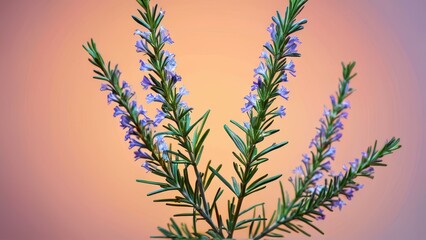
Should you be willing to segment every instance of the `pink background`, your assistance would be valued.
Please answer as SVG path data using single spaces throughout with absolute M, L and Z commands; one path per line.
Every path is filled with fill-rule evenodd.
M 140 168 L 140 162 L 135 162 L 123 139 L 124 133 L 118 126 L 118 119 L 112 118 L 112 106 L 107 106 L 105 93 L 99 91 L 99 82 L 92 79 L 92 68 L 81 45 L 93 36 L 105 58 L 120 64 L 124 78 L 134 85 L 141 103 L 145 93 L 138 84 L 142 77 L 137 62 L 142 56 L 135 53 L 133 31 L 138 27 L 129 16 L 136 12 L 136 1 L 81 1 L 49 0 L 27 1 L 2 1 L 0 9 L 1 86 L 0 163 L 0 239 L 144 239 L 157 233 L 156 226 L 165 226 L 174 209 L 152 202 L 155 198 L 145 196 L 154 188 L 134 182 L 136 178 L 155 179 Z M 317 224 L 326 232 L 325 237 L 315 233 L 313 239 L 421 239 L 426 232 L 424 225 L 426 194 L 422 175 L 426 165 L 420 154 L 425 142 L 424 67 L 426 62 L 425 3 L 420 0 L 403 1 L 393 0 L 360 1 L 338 0 L 319 1 L 311 0 L 302 15 L 310 21 L 300 35 L 302 58 L 296 60 L 298 77 L 289 81 L 290 101 L 286 103 L 288 117 L 275 123 L 282 130 L 274 141 L 284 139 L 290 142 L 285 148 L 270 155 L 271 161 L 263 166 L 262 172 L 283 173 L 286 180 L 299 161 L 315 131 L 324 104 L 328 104 L 328 96 L 335 91 L 342 61 L 356 60 L 358 76 L 352 83 L 357 92 L 351 97 L 352 107 L 337 154 L 336 168 L 356 157 L 378 138 L 380 144 L 393 136 L 400 137 L 403 148 L 384 160 L 390 164 L 387 168 L 377 169 L 374 181 L 362 180 L 366 185 L 341 212 L 328 213 L 326 220 Z M 208 125 L 212 130 L 207 146 L 204 160 L 213 159 L 215 165 L 223 163 L 226 169 L 231 169 L 233 146 L 221 127 L 231 119 L 244 120 L 239 110 L 252 82 L 252 69 L 257 66 L 262 45 L 268 38 L 267 27 L 275 10 L 284 10 L 286 0 L 213 1 L 158 1 L 166 11 L 165 23 L 176 43 L 167 49 L 177 54 L 178 69 L 190 94 L 186 99 L 195 109 L 194 116 L 200 116 L 207 108 L 212 110 Z M 279 187 L 275 184 L 246 202 L 267 201 L 269 211 L 275 207 Z M 292 234 L 295 240 L 307 238 Z M 225 211 L 226 202 L 220 204 Z M 224 172 L 229 177 L 232 171 Z

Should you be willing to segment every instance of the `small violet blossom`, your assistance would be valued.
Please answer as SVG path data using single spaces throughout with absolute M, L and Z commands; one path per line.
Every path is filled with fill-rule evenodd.
M 267 28 L 267 30 L 270 34 L 270 35 L 274 42 L 276 39 L 276 28 L 274 23 L 270 23 L 272 24 Z
M 142 158 L 145 159 L 152 159 L 152 157 L 147 153 L 140 150 L 142 149 L 138 149 L 138 150 L 134 152 L 135 158 L 137 160 Z
M 146 169 L 148 173 L 149 172 L 151 171 L 151 169 L 149 163 L 146 161 L 140 166 Z
M 161 41 L 162 43 L 166 43 L 173 44 L 174 42 L 170 36 L 170 35 L 169 31 L 162 26 L 160 26 L 160 31 Z
M 344 205 L 345 207 L 346 203 L 339 198 L 338 200 L 332 200 L 332 208 L 339 207 L 339 210 L 341 210 Z
M 287 44 L 286 43 L 286 47 L 285 54 L 288 55 L 296 54 L 298 53 L 297 48 L 298 45 L 301 44 L 301 43 L 298 37 L 296 36 L 291 36 L 289 40 Z
M 289 95 L 288 97 L 289 92 L 284 86 L 280 86 L 282 87 L 278 90 L 278 94 L 285 99 L 288 100 Z
M 257 89 L 262 86 L 262 80 L 260 76 L 257 78 L 257 81 L 254 81 L 252 86 L 251 87 L 251 91 L 253 91 Z
M 188 95 L 189 93 L 183 85 L 181 88 L 180 86 L 178 93 L 176 94 L 180 97 L 185 96 L 183 95 Z
M 150 32 L 143 32 L 137 29 L 136 31 L 135 29 L 134 35 L 138 35 L 142 37 L 142 38 L 147 40 L 147 38 L 148 40 L 151 34 Z
M 150 81 L 148 77 L 144 76 L 141 82 L 141 84 L 144 89 L 148 89 L 149 87 L 153 85 L 151 81 Z
M 158 102 L 165 103 L 166 102 L 164 98 L 159 94 L 155 95 L 155 96 L 151 93 L 149 93 L 146 98 L 147 103 L 150 103 L 156 101 L 154 102 Z
M 147 53 L 149 50 L 148 45 L 146 41 L 147 40 L 139 40 L 138 41 L 137 40 L 135 45 L 136 49 L 136 53 L 137 52 Z
M 292 60 L 284 66 L 284 70 L 288 71 L 293 77 L 297 76 L 294 74 L 296 74 L 295 65 L 293 61 Z
M 167 114 L 162 111 L 158 109 L 157 108 L 157 113 L 154 120 L 154 126 L 158 126 L 161 122 L 166 116 L 166 115 Z
M 143 60 L 138 61 L 140 62 L 140 70 L 143 71 L 151 71 L 155 70 L 153 66 L 152 65 L 148 63 L 143 61 Z
M 282 117 L 286 115 L 285 110 L 286 108 L 284 106 L 280 106 L 277 111 L 276 114 L 282 118 Z
M 255 75 L 253 76 L 260 75 L 265 75 L 267 70 L 264 63 L 262 62 L 261 61 L 258 67 L 254 69 Z

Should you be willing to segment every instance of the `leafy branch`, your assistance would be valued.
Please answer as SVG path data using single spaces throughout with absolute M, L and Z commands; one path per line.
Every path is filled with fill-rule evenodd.
M 278 96 L 288 99 L 288 92 L 285 87 L 279 88 L 281 82 L 287 81 L 287 72 L 294 75 L 295 71 L 293 62 L 287 63 L 287 57 L 299 57 L 300 55 L 295 48 L 299 42 L 298 38 L 290 35 L 302 29 L 304 24 L 308 21 L 304 19 L 300 21 L 296 22 L 296 18 L 303 8 L 307 0 L 291 0 L 283 18 L 278 11 L 277 16 L 272 18 L 274 22 L 268 29 L 271 35 L 272 40 L 272 44 L 268 42 L 264 45 L 266 51 L 262 53 L 261 58 L 265 58 L 265 65 L 262 61 L 254 73 L 258 76 L 251 90 L 257 90 L 257 95 L 251 93 L 244 98 L 248 101 L 241 111 L 248 113 L 249 121 L 244 126 L 232 120 L 231 122 L 237 127 L 245 133 L 245 141 L 226 125 L 225 130 L 238 149 L 239 153 L 233 152 L 233 154 L 238 161 L 233 163 L 234 169 L 239 179 L 240 183 L 233 176 L 232 184 L 225 180 L 219 173 L 215 173 L 222 181 L 237 197 L 237 201 L 236 206 L 232 200 L 228 206 L 229 217 L 227 225 L 228 238 L 232 238 L 235 230 L 241 229 L 244 225 L 261 219 L 248 219 L 238 222 L 242 205 L 245 198 L 246 197 L 265 188 L 267 184 L 276 180 L 282 175 L 280 174 L 270 177 L 266 174 L 258 178 L 255 177 L 260 165 L 268 160 L 265 155 L 284 146 L 288 142 L 275 143 L 263 150 L 258 150 L 257 144 L 261 142 L 267 137 L 277 133 L 278 129 L 269 129 L 273 123 L 275 118 L 285 116 L 284 107 L 271 107 Z
M 330 211 L 337 207 L 342 208 L 343 203 L 339 196 L 344 196 L 350 199 L 354 191 L 359 190 L 361 186 L 355 180 L 359 177 L 366 177 L 373 178 L 374 166 L 387 166 L 382 161 L 382 157 L 391 153 L 400 148 L 399 139 L 392 138 L 391 140 L 387 141 L 381 149 L 377 149 L 377 141 L 373 146 L 368 148 L 365 154 L 363 154 L 361 160 L 356 164 L 352 164 L 343 175 L 334 176 L 330 181 L 325 180 L 325 184 L 320 191 L 314 191 L 310 196 L 306 196 L 300 203 L 295 211 L 289 212 L 287 208 L 291 208 L 286 201 L 285 193 L 282 189 L 282 195 L 279 201 L 277 216 L 273 224 L 269 224 L 264 230 L 252 239 L 260 239 L 265 236 L 279 237 L 277 234 L 269 234 L 275 230 L 283 231 L 288 233 L 292 231 L 295 232 L 300 232 L 308 236 L 311 236 L 301 228 L 303 227 L 292 222 L 298 221 L 306 224 L 323 234 L 322 231 L 312 224 L 313 220 L 323 219 L 325 217 L 323 211 L 320 206 Z

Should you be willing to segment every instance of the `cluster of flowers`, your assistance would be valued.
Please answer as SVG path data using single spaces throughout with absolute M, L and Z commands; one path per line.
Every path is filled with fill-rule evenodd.
M 332 108 L 330 109 L 324 108 L 323 116 L 320 120 L 321 126 L 317 129 L 317 133 L 310 143 L 309 148 L 315 147 L 317 154 L 316 156 L 311 150 L 312 159 L 308 154 L 303 154 L 302 162 L 304 167 L 300 166 L 296 167 L 292 172 L 296 175 L 296 179 L 299 177 L 303 177 L 310 187 L 305 190 L 311 194 L 319 194 L 324 187 L 324 185 L 318 184 L 318 181 L 323 178 L 325 172 L 329 173 L 329 176 L 342 179 L 345 174 L 340 171 L 338 174 L 331 172 L 331 161 L 326 159 L 334 160 L 336 152 L 336 148 L 332 146 L 332 142 L 340 141 L 342 134 L 343 126 L 342 119 L 347 119 L 348 113 L 346 110 L 350 108 L 350 102 L 343 100 L 354 91 L 349 87 L 349 82 L 341 82 L 340 89 L 341 89 L 337 96 L 340 101 L 336 101 L 336 96 L 330 96 Z M 349 200 L 351 200 L 354 192 L 362 188 L 363 184 L 354 184 L 339 192 Z M 346 203 L 338 196 L 331 200 L 331 208 L 338 208 L 341 210 Z M 346 171 L 354 171 L 358 170 L 360 160 L 356 158 L 354 162 L 350 162 L 351 166 L 349 170 L 346 166 L 342 168 Z M 319 215 L 316 219 L 321 220 L 325 219 L 324 210 L 319 208 L 318 211 Z M 361 173 L 367 176 L 371 176 L 374 172 L 372 167 Z M 289 181 L 295 184 L 295 181 L 290 176 Z M 367 154 L 363 152 L 361 157 L 366 158 Z
M 277 27 L 280 27 L 278 20 L 274 17 L 276 24 L 272 23 L 267 29 L 270 34 L 273 44 L 266 42 L 264 46 L 265 50 L 262 51 L 259 58 L 264 59 L 264 61 L 261 61 L 258 67 L 254 69 L 254 76 L 255 80 L 251 87 L 251 91 L 255 91 L 264 86 L 265 80 L 267 78 L 268 70 L 272 70 L 272 67 L 268 61 L 266 61 L 274 51 L 273 47 L 277 40 Z M 289 38 L 289 39 L 285 47 L 284 57 L 291 56 L 298 53 L 297 46 L 301 43 L 296 35 Z M 245 104 L 241 109 L 243 113 L 251 111 L 253 108 L 257 110 L 258 95 L 251 92 L 243 98 L 248 101 Z M 294 61 L 290 61 L 289 63 L 285 64 L 281 71 L 280 82 L 288 82 L 287 72 L 291 74 L 294 78 L 296 73 Z M 288 100 L 288 96 L 289 92 L 285 86 L 282 86 L 277 90 L 277 94 L 286 100 Z M 285 106 L 280 106 L 275 113 L 276 115 L 281 117 L 285 116 Z
M 157 112 L 154 119 L 150 118 L 142 105 L 138 106 L 136 101 L 132 100 L 129 105 L 130 111 L 134 116 L 129 115 L 122 105 L 120 104 L 114 108 L 114 117 L 121 116 L 120 123 L 122 128 L 127 130 L 125 137 L 125 141 L 129 141 L 129 149 L 138 148 L 134 153 L 135 160 L 142 159 L 154 160 L 149 153 L 143 151 L 146 147 L 138 136 L 136 129 L 136 125 L 132 123 L 132 117 L 137 119 L 141 118 L 138 123 L 143 129 L 149 131 L 153 130 L 155 133 L 155 128 L 160 125 L 163 120 L 168 116 L 169 113 L 157 108 Z M 153 57 L 164 59 L 165 64 L 163 68 L 165 72 L 165 77 L 167 81 L 171 81 L 174 84 L 182 79 L 175 71 L 177 65 L 174 54 L 164 50 L 161 51 L 160 56 L 155 56 L 151 48 L 154 48 L 157 40 L 155 36 L 159 36 L 159 40 L 158 44 L 172 44 L 174 43 L 167 29 L 162 26 L 159 29 L 159 35 L 150 31 L 145 32 L 138 30 L 134 31 L 134 35 L 138 35 L 142 39 L 135 41 L 136 52 Z M 112 91 L 108 95 L 108 103 L 115 102 L 120 103 L 122 98 L 128 102 L 135 94 L 127 82 L 123 81 L 121 89 L 123 93 L 123 96 L 112 90 L 112 87 L 106 84 L 102 84 L 101 91 Z M 156 149 L 164 160 L 169 161 L 168 153 L 169 147 L 163 136 L 157 134 L 154 139 Z M 140 59 L 140 70 L 147 72 L 155 72 L 160 78 L 162 69 L 160 67 L 156 68 L 148 61 Z M 152 74 L 148 74 L 148 77 L 144 75 L 140 85 L 145 89 L 162 85 L 154 78 Z M 165 97 L 160 94 L 149 93 L 146 97 L 147 103 L 158 102 L 163 105 L 167 104 Z M 188 107 L 185 102 L 180 100 L 183 96 L 189 93 L 182 85 L 177 93 L 180 108 L 187 109 Z M 149 161 L 145 161 L 142 165 L 149 172 L 152 167 L 149 163 Z M 160 10 L 160 15 L 163 16 L 165 12 Z

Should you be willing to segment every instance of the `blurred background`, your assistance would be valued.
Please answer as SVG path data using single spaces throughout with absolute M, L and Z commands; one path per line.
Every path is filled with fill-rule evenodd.
M 21 1 L 1 1 L 0 6 L 0 62 L 2 90 L 0 96 L 0 239 L 145 239 L 158 233 L 156 226 L 165 227 L 170 217 L 176 210 L 151 201 L 157 198 L 145 196 L 155 188 L 134 182 L 139 178 L 157 180 L 139 166 L 143 162 L 134 162 L 118 120 L 112 117 L 113 107 L 106 104 L 106 94 L 99 91 L 100 83 L 92 78 L 92 67 L 87 60 L 88 55 L 80 46 L 93 37 L 105 59 L 121 65 L 122 77 L 133 85 L 140 103 L 145 104 L 144 96 L 148 93 L 138 85 L 143 76 L 138 63 L 143 56 L 135 52 L 133 31 L 139 27 L 129 16 L 137 13 L 137 1 L 55 0 Z M 332 164 L 337 170 L 356 157 L 377 139 L 380 145 L 393 136 L 401 137 L 402 149 L 384 159 L 390 166 L 376 169 L 375 180 L 362 179 L 365 186 L 342 210 L 327 214 L 326 220 L 318 223 L 326 234 L 322 236 L 310 229 L 314 239 L 421 239 L 426 233 L 423 220 L 426 198 L 423 175 L 426 165 L 420 154 L 425 141 L 424 68 L 426 61 L 425 2 L 421 0 L 402 1 L 396 0 L 357 1 L 341 0 L 316 1 L 312 0 L 300 16 L 310 21 L 298 36 L 303 43 L 299 49 L 303 57 L 295 60 L 298 75 L 286 85 L 291 92 L 289 102 L 284 102 L 288 115 L 274 125 L 283 130 L 268 142 L 287 140 L 289 145 L 270 155 L 271 160 L 262 167 L 261 172 L 282 173 L 285 182 L 308 148 L 324 106 L 329 104 L 329 95 L 335 92 L 341 72 L 340 62 L 357 61 L 358 76 L 351 82 L 356 91 L 350 99 L 352 105 L 342 141 L 337 144 L 337 160 Z M 232 176 L 232 152 L 235 148 L 223 130 L 223 125 L 231 119 L 244 121 L 245 117 L 240 111 L 252 82 L 253 70 L 259 63 L 258 57 L 269 35 L 266 30 L 276 10 L 284 11 L 287 2 L 283 0 L 190 1 L 186 0 L 172 1 L 156 0 L 166 12 L 164 23 L 176 43 L 167 49 L 176 54 L 177 70 L 190 93 L 185 99 L 194 109 L 194 118 L 211 109 L 208 127 L 212 130 L 208 139 L 203 164 L 211 158 L 215 166 L 223 163 L 225 176 Z M 267 189 L 249 198 L 246 204 L 265 200 L 269 213 L 275 208 L 279 190 L 278 184 L 272 184 Z M 291 239 L 307 239 L 307 237 L 291 234 Z M 225 197 L 220 206 L 225 211 Z

